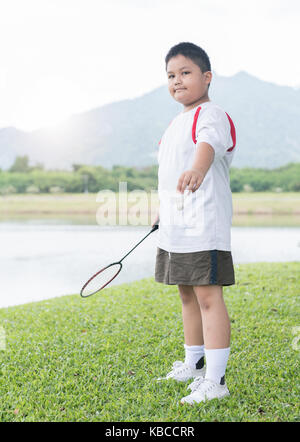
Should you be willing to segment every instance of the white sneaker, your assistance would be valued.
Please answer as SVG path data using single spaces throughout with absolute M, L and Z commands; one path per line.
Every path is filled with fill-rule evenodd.
M 183 404 L 187 403 L 191 405 L 209 400 L 216 398 L 220 399 L 230 394 L 226 384 L 221 385 L 209 379 L 203 379 L 199 384 L 197 388 L 193 390 L 191 394 L 181 399 L 180 403 Z
M 204 374 L 199 376 L 195 378 L 193 382 L 188 386 L 188 390 L 189 388 L 192 392 L 195 391 L 204 380 L 205 372 Z
M 173 366 L 172 370 L 166 375 L 166 377 L 156 379 L 159 381 L 162 380 L 173 379 L 180 382 L 184 382 L 190 379 L 203 376 L 205 375 L 205 370 L 204 366 L 202 369 L 197 369 L 193 368 L 181 361 L 174 361 Z

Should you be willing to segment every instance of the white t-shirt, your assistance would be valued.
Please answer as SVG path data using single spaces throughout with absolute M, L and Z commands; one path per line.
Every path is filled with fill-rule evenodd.
M 232 196 L 230 186 L 229 169 L 234 154 L 235 136 L 226 112 L 217 105 L 208 101 L 189 111 L 178 114 L 171 123 L 165 132 L 160 143 L 158 155 L 158 180 L 159 214 L 160 219 L 157 240 L 157 246 L 169 252 L 183 253 L 210 250 L 220 250 L 231 251 Z M 183 172 L 192 168 L 197 147 L 196 143 L 205 142 L 211 145 L 215 152 L 214 160 L 198 190 L 188 195 L 186 190 L 183 195 L 176 191 L 179 178 Z

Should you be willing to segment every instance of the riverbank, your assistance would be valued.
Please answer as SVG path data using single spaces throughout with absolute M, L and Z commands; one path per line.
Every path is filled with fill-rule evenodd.
M 60 194 L 14 195 L 0 196 L 0 221 L 25 220 L 31 219 L 68 220 L 73 223 L 84 224 L 97 224 L 101 225 L 119 223 L 124 225 L 129 224 L 137 212 L 142 225 L 150 225 L 158 209 L 158 200 L 157 193 L 133 192 L 127 194 L 101 193 L 95 194 Z M 300 193 L 256 193 L 233 193 L 233 226 L 300 226 Z
M 232 395 L 219 402 L 213 401 L 194 407 L 178 406 L 178 400 L 187 393 L 187 384 L 159 383 L 154 379 L 167 373 L 175 360 L 182 360 L 184 354 L 180 303 L 176 287 L 155 283 L 152 278 L 108 288 L 102 294 L 83 300 L 78 294 L 19 306 L 0 309 L 0 394 L 1 400 L 0 421 L 80 421 L 131 422 L 156 421 L 183 422 L 214 421 L 296 421 L 299 416 L 299 392 L 297 384 L 299 345 L 299 329 L 296 294 L 300 291 L 299 262 L 244 264 L 236 266 L 236 285 L 223 288 L 232 327 L 231 353 L 225 378 Z

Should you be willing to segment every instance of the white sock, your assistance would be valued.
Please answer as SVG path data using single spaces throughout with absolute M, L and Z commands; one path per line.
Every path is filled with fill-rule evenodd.
M 226 348 L 216 349 L 207 349 L 205 348 L 206 370 L 205 378 L 212 380 L 218 383 L 223 385 L 225 382 L 225 373 L 230 351 L 230 347 Z
M 191 346 L 184 344 L 185 352 L 185 364 L 189 365 L 190 367 L 197 368 L 202 368 L 204 364 L 204 345 L 199 346 L 195 345 Z

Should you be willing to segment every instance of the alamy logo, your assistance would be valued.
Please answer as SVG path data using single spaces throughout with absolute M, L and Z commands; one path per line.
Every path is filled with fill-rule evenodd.
M 127 182 L 119 182 L 119 191 L 117 192 L 107 189 L 99 191 L 95 200 L 100 204 L 96 214 L 96 220 L 99 225 L 143 225 L 148 226 L 153 220 L 159 209 L 159 218 L 162 225 L 170 227 L 175 230 L 182 228 L 186 236 L 198 236 L 203 233 L 204 225 L 204 191 L 200 189 L 193 193 L 185 190 L 183 194 L 176 191 L 162 190 L 159 196 L 157 191 L 152 190 L 149 192 L 138 190 L 127 191 Z

